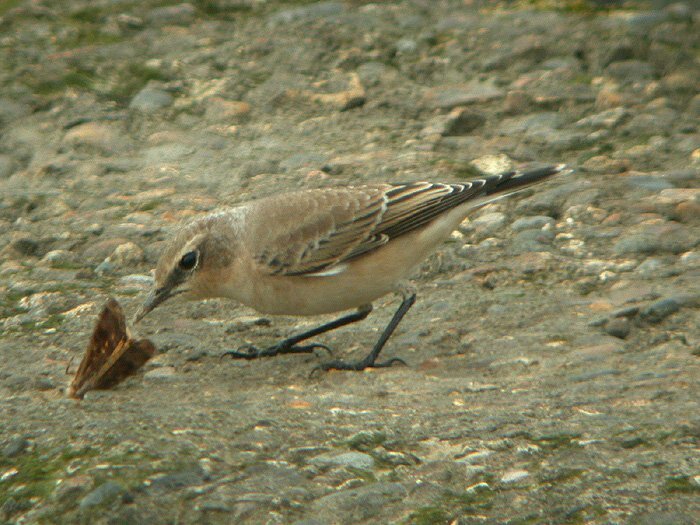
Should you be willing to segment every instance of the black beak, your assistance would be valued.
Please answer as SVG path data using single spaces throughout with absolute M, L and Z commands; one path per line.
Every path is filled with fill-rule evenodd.
M 154 289 L 149 294 L 134 317 L 133 322 L 135 324 L 137 323 L 151 311 L 162 303 L 180 292 L 175 292 L 173 293 L 171 289 L 163 287 L 163 288 Z

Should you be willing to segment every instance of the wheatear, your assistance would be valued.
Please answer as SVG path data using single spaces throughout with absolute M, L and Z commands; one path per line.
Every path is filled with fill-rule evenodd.
M 372 310 L 372 302 L 390 292 L 402 294 L 402 303 L 370 352 L 364 359 L 349 362 L 334 360 L 321 365 L 321 369 L 363 370 L 368 367 L 385 367 L 402 360 L 377 361 L 378 355 L 396 327 L 415 301 L 416 294 L 404 283 L 414 270 L 460 223 L 470 211 L 562 172 L 564 165 L 521 172 L 512 171 L 467 182 L 447 184 L 426 182 L 377 184 L 305 190 L 271 196 L 212 213 L 193 220 L 180 228 L 159 259 L 155 273 L 155 285 L 135 317 L 135 323 L 170 297 L 180 295 L 193 299 L 220 297 L 231 298 L 262 313 L 305 316 L 331 313 L 355 308 L 355 312 L 264 349 L 248 346 L 225 354 L 237 358 L 249 359 L 286 353 L 307 353 L 325 345 L 299 343 L 324 332 L 364 319 Z

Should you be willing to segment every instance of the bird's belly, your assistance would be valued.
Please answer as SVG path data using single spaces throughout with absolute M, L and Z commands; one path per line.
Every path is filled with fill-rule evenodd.
M 330 276 L 305 276 L 269 278 L 258 284 L 254 300 L 248 305 L 263 313 L 281 315 L 315 315 L 331 313 L 354 308 L 368 304 L 394 290 L 397 282 L 384 279 L 379 282 L 371 280 L 359 280 L 351 269 L 345 274 Z

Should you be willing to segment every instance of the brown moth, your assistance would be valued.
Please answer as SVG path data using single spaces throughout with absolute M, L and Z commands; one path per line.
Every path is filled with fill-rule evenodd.
M 137 340 L 131 339 L 122 308 L 115 299 L 109 299 L 99 316 L 85 354 L 73 379 L 68 391 L 69 396 L 76 399 L 82 399 L 87 391 L 94 389 L 108 389 L 116 385 L 134 373 L 154 355 L 156 349 L 152 342 L 146 339 Z

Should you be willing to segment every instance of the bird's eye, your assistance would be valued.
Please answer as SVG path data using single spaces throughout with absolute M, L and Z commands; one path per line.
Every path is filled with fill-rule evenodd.
M 196 266 L 198 257 L 197 253 L 194 250 L 183 255 L 179 262 L 179 268 L 187 271 L 192 270 Z

